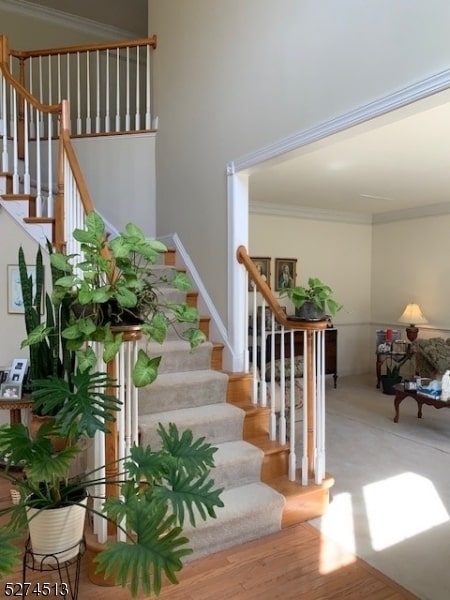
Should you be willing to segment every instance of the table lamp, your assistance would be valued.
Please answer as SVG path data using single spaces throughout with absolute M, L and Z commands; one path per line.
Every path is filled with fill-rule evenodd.
M 406 329 L 406 334 L 409 341 L 413 342 L 417 337 L 419 329 L 418 329 L 417 325 L 428 323 L 427 319 L 423 315 L 419 306 L 415 303 L 411 303 L 406 306 L 404 311 L 400 317 L 397 322 L 410 324 Z

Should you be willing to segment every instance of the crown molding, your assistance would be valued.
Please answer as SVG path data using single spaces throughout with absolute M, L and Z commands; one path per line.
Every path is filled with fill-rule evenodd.
M 290 135 L 232 161 L 227 165 L 227 169 L 236 173 L 249 170 L 258 165 L 276 159 L 282 155 L 299 149 L 303 147 L 366 122 L 370 120 L 387 114 L 394 110 L 405 107 L 410 104 L 446 90 L 450 89 L 450 68 L 422 80 L 393 93 L 350 111 L 316 126 Z
M 417 219 L 445 215 L 450 214 L 450 202 L 395 211 L 390 211 L 373 215 L 355 212 L 337 211 L 287 205 L 274 204 L 254 201 L 249 201 L 249 213 L 271 216 L 287 217 L 323 221 L 349 223 L 347 224 L 379 225 L 393 222 Z
M 372 225 L 372 216 L 367 214 L 362 213 L 339 211 L 302 207 L 298 207 L 291 205 L 274 204 L 254 201 L 250 201 L 249 206 L 249 212 L 252 214 L 257 214 L 273 216 L 298 218 L 312 220 L 316 220 L 357 224 Z
M 46 7 L 29 2 L 26 0 L 0 0 L 0 10 L 21 15 L 25 15 L 30 17 L 48 22 L 85 33 L 89 33 L 106 40 L 116 39 L 117 40 L 139 38 L 135 33 L 125 31 L 115 27 L 101 24 L 96 21 L 64 12 L 60 10 Z
M 398 221 L 417 219 L 428 217 L 445 215 L 450 214 L 450 202 L 436 204 L 401 210 L 385 212 L 373 215 L 372 221 L 374 225 L 379 224 L 383 224 Z

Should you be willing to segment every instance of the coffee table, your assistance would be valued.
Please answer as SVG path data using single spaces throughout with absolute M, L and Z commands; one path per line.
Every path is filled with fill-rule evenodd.
M 399 404 L 407 397 L 411 397 L 416 400 L 418 407 L 418 411 L 417 418 L 422 418 L 422 408 L 423 404 L 433 406 L 437 409 L 446 407 L 450 408 L 450 402 L 448 402 L 433 398 L 424 394 L 419 393 L 415 390 L 404 390 L 404 384 L 400 383 L 393 386 L 395 390 L 394 403 L 395 412 L 394 421 L 396 424 L 399 420 Z

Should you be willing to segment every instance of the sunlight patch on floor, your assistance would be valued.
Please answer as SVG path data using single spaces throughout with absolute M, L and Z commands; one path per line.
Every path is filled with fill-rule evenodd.
M 426 478 L 411 472 L 406 472 L 397 476 L 366 485 L 363 490 L 372 545 L 375 550 L 380 551 L 418 534 L 448 521 L 449 516 L 432 482 Z
M 321 517 L 321 531 L 324 536 L 321 546 L 319 570 L 321 574 L 325 574 L 340 568 L 354 562 L 355 541 L 353 521 L 353 511 L 351 495 L 347 493 L 344 493 L 334 496 L 328 512 Z M 337 544 L 330 540 L 342 539 L 345 537 L 346 542 L 345 547 Z M 340 518 L 335 518 L 337 513 Z

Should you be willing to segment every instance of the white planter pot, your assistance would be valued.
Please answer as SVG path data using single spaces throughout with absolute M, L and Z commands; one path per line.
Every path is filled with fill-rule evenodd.
M 76 556 L 80 550 L 78 544 L 83 537 L 87 498 L 80 502 L 83 506 L 74 505 L 53 509 L 40 510 L 33 508 L 27 509 L 31 545 L 33 553 L 40 555 L 37 559 L 42 560 L 45 555 L 45 564 L 52 564 L 65 562 Z

